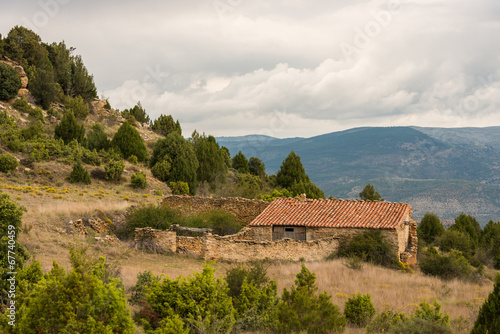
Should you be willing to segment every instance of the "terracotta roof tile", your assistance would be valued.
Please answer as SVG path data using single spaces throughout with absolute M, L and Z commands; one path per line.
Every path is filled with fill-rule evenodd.
M 377 202 L 350 200 L 335 199 L 329 200 L 318 200 L 306 199 L 304 202 L 299 199 L 283 198 L 277 198 L 258 216 L 248 225 L 253 226 L 280 225 L 294 226 L 364 228 L 394 229 L 402 223 L 406 218 L 411 216 L 411 209 L 410 204 L 385 202 Z

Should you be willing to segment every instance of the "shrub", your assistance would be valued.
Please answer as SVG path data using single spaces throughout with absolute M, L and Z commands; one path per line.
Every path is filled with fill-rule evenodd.
M 349 239 L 345 239 L 340 242 L 337 255 L 340 257 L 356 256 L 372 263 L 388 267 L 397 268 L 398 260 L 397 256 L 392 247 L 382 235 L 381 230 L 368 230 Z
M 422 272 L 427 275 L 436 276 L 447 280 L 455 278 L 466 279 L 472 279 L 472 272 L 471 267 L 466 258 L 460 252 L 453 250 L 450 252 L 442 255 L 438 253 L 436 249 L 430 247 L 425 253 L 422 259 L 419 260 L 419 266 Z
M 16 72 L 12 67 L 2 63 L 0 63 L 0 100 L 9 100 L 17 96 L 17 94 L 22 85 L 19 75 Z
M 295 281 L 295 286 L 291 287 L 290 292 L 285 288 L 282 295 L 281 302 L 279 303 L 273 316 L 275 320 L 274 326 L 277 333 L 299 333 L 305 331 L 309 333 L 341 332 L 345 329 L 346 321 L 345 317 L 341 314 L 340 309 L 330 301 L 331 297 L 326 292 L 316 295 L 317 288 L 315 284 L 316 277 L 302 263 L 302 268 Z
M 17 110 L 24 113 L 29 113 L 31 109 L 31 107 L 28 103 L 26 99 L 23 97 L 19 97 L 21 98 L 16 99 L 13 104 L 13 107 Z
M 151 172 L 155 178 L 156 177 L 159 180 L 165 182 L 168 180 L 171 167 L 171 165 L 167 160 L 163 160 L 163 161 L 158 162 L 151 168 Z
M 452 332 L 449 321 L 449 316 L 446 314 L 444 315 L 440 313 L 440 309 L 441 305 L 436 302 L 433 303 L 434 308 L 429 304 L 424 302 L 419 304 L 420 308 L 416 310 L 409 318 L 402 319 L 392 326 L 388 333 L 399 334 L 452 334 Z
M 9 154 L 0 154 L 0 171 L 5 173 L 9 173 L 10 172 L 17 168 L 18 164 L 17 160 L 13 155 Z
M 137 164 L 138 162 L 138 158 L 134 155 L 132 155 L 128 157 L 128 161 L 133 164 Z
M 142 189 L 146 188 L 148 184 L 145 173 L 141 171 L 131 175 L 131 184 L 133 188 L 142 188 Z
M 268 283 L 269 279 L 267 275 L 267 269 L 270 263 L 263 261 L 250 261 L 245 266 L 241 264 L 228 270 L 225 277 L 228 287 L 228 295 L 233 298 L 237 297 L 241 294 L 243 282 L 246 279 L 248 283 L 254 283 L 257 287 L 261 287 Z
M 380 333 L 387 333 L 393 327 L 398 324 L 398 322 L 406 320 L 405 314 L 401 313 L 388 309 L 379 314 L 370 322 L 366 328 L 367 334 Z
M 107 150 L 110 146 L 110 141 L 107 136 L 102 125 L 98 124 L 94 124 L 91 129 L 87 134 L 87 148 L 90 150 Z
M 213 267 L 207 264 L 201 273 L 196 273 L 191 277 L 179 277 L 174 280 L 167 277 L 160 282 L 153 282 L 146 299 L 147 302 L 140 313 L 146 330 L 153 330 L 161 326 L 161 322 L 167 319 L 182 319 L 187 328 L 191 328 L 193 333 L 231 333 L 235 320 L 235 311 L 231 299 L 227 294 L 227 287 L 223 279 L 215 277 Z
M 179 121 L 175 122 L 173 119 L 171 115 L 166 116 L 162 114 L 153 122 L 152 126 L 151 124 L 151 129 L 155 132 L 166 137 L 169 134 L 173 132 L 178 132 L 179 134 L 183 134 L 182 133 L 181 127 Z
M 121 160 L 111 160 L 105 167 L 105 179 L 109 181 L 119 181 L 124 170 L 125 166 L 124 162 Z
M 151 286 L 154 281 L 159 281 L 159 277 L 153 275 L 151 271 L 145 271 L 137 274 L 137 280 L 136 284 L 132 286 L 129 290 L 130 294 L 129 302 L 133 305 L 141 305 L 142 302 L 146 300 L 146 290 Z
M 72 111 L 74 115 L 79 119 L 85 120 L 89 113 L 89 107 L 88 105 L 84 103 L 83 98 L 80 96 L 76 96 L 75 98 L 67 97 L 66 98 L 64 102 L 66 110 Z
M 495 281 L 494 288 L 482 306 L 480 310 L 477 318 L 472 329 L 471 334 L 490 333 L 500 333 L 500 274 L 497 274 Z
M 172 194 L 176 195 L 180 195 L 189 194 L 189 186 L 187 182 L 178 181 L 176 182 L 171 182 L 170 181 L 169 186 L 172 192 Z
M 149 206 L 133 207 L 128 209 L 125 218 L 125 225 L 121 230 L 117 231 L 118 236 L 125 238 L 133 236 L 135 228 L 151 227 L 155 229 L 164 230 L 168 229 L 171 224 L 178 224 L 182 225 L 183 219 L 181 215 L 174 209 L 164 206 L 147 205 Z
M 241 230 L 242 227 L 235 216 L 227 212 L 218 210 L 214 210 L 207 214 L 206 218 L 210 223 L 213 233 L 221 236 L 234 234 Z
M 370 322 L 376 312 L 370 296 L 369 294 L 363 295 L 359 293 L 348 299 L 345 304 L 344 314 L 348 322 L 360 326 L 364 326 Z
M 68 178 L 69 183 L 76 183 L 91 184 L 91 179 L 88 171 L 84 168 L 80 162 L 77 162 L 73 167 L 73 169 Z
M 455 230 L 447 230 L 439 237 L 438 241 L 439 249 L 444 252 L 448 252 L 453 249 L 461 252 L 464 254 L 473 255 L 473 250 L 471 240 L 468 234 Z
M 127 306 L 122 282 L 114 277 L 104 257 L 96 261 L 90 261 L 83 251 L 71 250 L 71 270 L 68 274 L 62 267 L 54 263 L 52 270 L 46 274 L 45 278 L 34 287 L 25 304 L 21 306 L 20 312 L 22 316 L 16 324 L 20 333 L 116 333 L 133 334 L 135 330 Z

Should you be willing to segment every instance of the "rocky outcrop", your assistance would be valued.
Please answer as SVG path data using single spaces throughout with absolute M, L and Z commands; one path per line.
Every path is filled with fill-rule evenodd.
M 18 95 L 22 96 L 26 96 L 28 93 L 27 86 L 28 88 L 28 78 L 23 67 L 18 63 L 5 56 L 1 55 L 0 56 L 0 62 L 12 67 L 16 72 L 19 76 L 21 80 L 21 87 L 19 91 L 18 90 Z

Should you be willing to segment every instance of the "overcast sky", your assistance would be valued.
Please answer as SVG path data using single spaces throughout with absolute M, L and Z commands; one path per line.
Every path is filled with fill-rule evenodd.
M 278 137 L 311 136 L 361 126 L 386 126 L 409 125 L 436 127 L 500 126 L 500 0 L 375 0 L 369 1 L 347 0 L 328 1 L 294 0 L 225 0 L 141 1 L 63 0 L 11 1 L 1 0 L 0 33 L 5 37 L 14 25 L 23 25 L 37 32 L 45 42 L 65 42 L 76 49 L 93 75 L 100 95 L 109 99 L 113 107 L 121 109 L 133 107 L 139 100 L 153 119 L 162 114 L 171 114 L 181 122 L 186 137 L 195 129 L 218 136 L 264 134 Z

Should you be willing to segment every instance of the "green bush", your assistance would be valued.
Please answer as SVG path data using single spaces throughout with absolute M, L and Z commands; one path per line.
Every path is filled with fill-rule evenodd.
M 20 307 L 19 311 L 20 317 L 16 325 L 21 333 L 113 333 L 134 334 L 135 330 L 127 306 L 122 282 L 113 276 L 103 256 L 96 261 L 90 260 L 82 250 L 71 250 L 71 270 L 68 274 L 62 267 L 54 263 L 52 270 L 34 288 L 25 304 Z
M 434 308 L 429 304 L 424 302 L 419 304 L 420 308 L 416 310 L 410 317 L 399 321 L 390 329 L 388 333 L 397 334 L 452 334 L 452 332 L 449 321 L 449 316 L 446 314 L 444 315 L 440 313 L 441 305 L 436 302 L 433 303 Z
M 169 228 L 171 224 L 177 224 L 182 225 L 184 220 L 181 214 L 175 210 L 166 206 L 162 206 L 148 205 L 149 206 L 132 207 L 128 209 L 125 217 L 125 223 L 124 227 L 116 232 L 119 237 L 124 238 L 132 237 L 136 228 L 152 227 L 153 229 L 165 230 Z
M 26 99 L 23 97 L 19 97 L 21 98 L 16 99 L 13 104 L 13 107 L 17 110 L 24 113 L 30 113 L 31 109 L 31 107 L 28 103 Z
M 165 319 L 182 319 L 186 328 L 190 328 L 192 333 L 231 333 L 234 324 L 236 312 L 233 306 L 231 298 L 227 295 L 227 286 L 222 278 L 216 278 L 214 274 L 215 270 L 207 263 L 201 273 L 196 273 L 192 276 L 184 278 L 180 276 L 174 280 L 167 277 L 160 282 L 154 282 L 148 291 L 145 304 L 139 316 L 146 331 L 154 330 L 160 327 Z
M 21 86 L 21 81 L 19 76 L 13 68 L 3 63 L 0 63 L 0 100 L 9 100 L 17 96 L 17 94 L 22 85 Z
M 9 154 L 0 154 L 0 171 L 5 173 L 9 173 L 10 172 L 17 168 L 18 164 L 17 160 L 13 155 Z
M 88 105 L 84 103 L 82 96 L 78 96 L 74 98 L 68 97 L 66 97 L 64 102 L 66 110 L 70 111 L 74 114 L 76 118 L 83 120 L 85 120 L 89 113 L 89 107 Z
M 339 245 L 337 256 L 344 257 L 356 256 L 372 263 L 396 269 L 399 261 L 393 248 L 383 236 L 380 230 L 367 230 L 365 232 L 358 234 L 351 238 L 342 240 Z
M 227 212 L 219 210 L 214 210 L 205 215 L 207 220 L 208 220 L 213 233 L 221 236 L 234 234 L 241 230 L 242 226 L 238 221 L 235 216 Z
M 159 277 L 155 276 L 151 271 L 145 271 L 137 274 L 137 282 L 129 290 L 130 296 L 129 300 L 130 304 L 135 305 L 141 305 L 146 299 L 146 290 L 151 286 L 154 281 L 159 281 Z
M 158 162 L 151 168 L 151 172 L 155 178 L 156 177 L 159 180 L 165 182 L 169 179 L 169 173 L 171 168 L 171 164 L 166 160 L 161 160 L 163 161 Z
M 137 164 L 138 162 L 138 158 L 134 155 L 130 155 L 132 156 L 129 156 L 127 160 L 131 163 L 133 164 Z
M 424 252 L 424 257 L 419 260 L 419 267 L 424 274 L 435 276 L 448 280 L 456 278 L 463 279 L 473 279 L 473 273 L 469 263 L 462 253 L 454 250 L 444 254 L 439 254 L 435 248 L 431 247 Z
M 348 322 L 360 326 L 364 326 L 370 322 L 376 312 L 373 303 L 369 294 L 363 295 L 359 293 L 348 299 L 345 304 L 344 314 Z
M 388 309 L 374 317 L 366 328 L 367 334 L 382 333 L 388 333 L 391 328 L 398 324 L 398 322 L 407 320 L 405 314 L 401 313 Z
M 131 184 L 133 188 L 142 188 L 142 189 L 146 188 L 148 184 L 145 173 L 141 171 L 131 175 Z
M 76 183 L 91 184 L 91 179 L 88 171 L 84 168 L 80 162 L 77 162 L 73 167 L 73 169 L 68 178 L 69 183 Z
M 315 284 L 316 278 L 302 263 L 302 271 L 296 275 L 295 286 L 291 287 L 289 292 L 285 287 L 280 301 L 273 315 L 274 321 L 274 330 L 278 333 L 299 333 L 303 332 L 312 333 L 343 332 L 346 324 L 346 320 L 339 308 L 330 301 L 331 297 L 326 292 L 316 295 L 317 288 Z
M 189 194 L 189 186 L 187 182 L 178 181 L 176 182 L 170 182 L 168 185 L 174 195 L 182 195 Z
M 110 146 L 110 141 L 107 136 L 102 125 L 98 124 L 94 124 L 91 129 L 87 134 L 87 148 L 90 150 L 107 150 Z
M 444 252 L 448 252 L 453 249 L 461 252 L 464 254 L 473 254 L 473 250 L 471 242 L 469 235 L 459 231 L 455 230 L 446 230 L 438 239 L 438 245 L 440 250 Z
M 119 181 L 124 170 L 125 166 L 124 162 L 121 160 L 111 160 L 105 167 L 105 179 L 109 181 Z
M 270 263 L 263 261 L 251 261 L 245 265 L 241 264 L 228 270 L 225 277 L 228 287 L 228 295 L 233 298 L 237 297 L 241 294 L 243 282 L 246 279 L 248 283 L 254 283 L 257 287 L 261 287 L 265 285 L 270 281 L 267 275 L 267 269 Z

